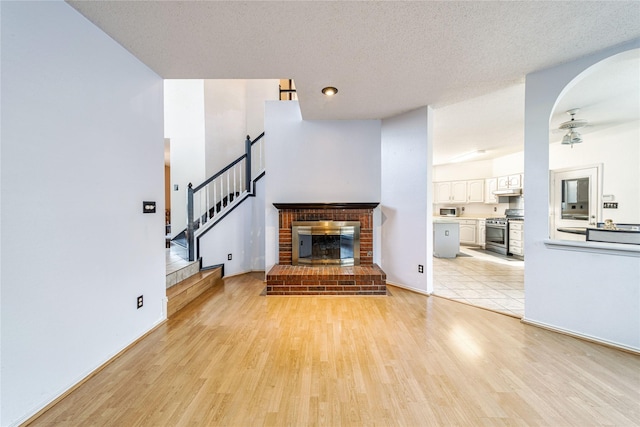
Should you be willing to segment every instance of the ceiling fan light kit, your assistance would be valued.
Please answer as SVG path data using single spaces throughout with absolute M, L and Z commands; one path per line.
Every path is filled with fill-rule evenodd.
M 579 132 L 574 129 L 587 126 L 587 121 L 580 119 L 576 120 L 575 116 L 580 109 L 578 108 L 574 108 L 565 112 L 571 116 L 571 120 L 562 123 L 559 127 L 559 129 L 564 130 L 568 130 L 567 134 L 565 134 L 562 140 L 562 145 L 570 145 L 573 149 L 573 144 L 582 143 L 583 141 L 581 136 Z

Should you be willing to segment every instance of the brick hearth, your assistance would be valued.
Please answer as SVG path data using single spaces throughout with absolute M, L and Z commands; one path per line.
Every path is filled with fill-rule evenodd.
M 379 203 L 273 203 L 279 210 L 279 264 L 274 266 L 267 275 L 267 295 L 386 295 L 386 275 L 379 266 L 373 263 L 373 210 Z M 360 221 L 360 266 L 292 266 L 292 221 Z
M 314 267 L 306 266 L 277 265 L 272 268 L 267 275 L 267 295 L 386 295 L 386 275 L 378 265 L 374 264 L 367 266 L 333 267 L 323 266 Z

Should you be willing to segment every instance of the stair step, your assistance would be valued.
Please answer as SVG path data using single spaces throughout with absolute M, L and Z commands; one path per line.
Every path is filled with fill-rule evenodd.
M 222 268 L 202 271 L 191 276 L 171 287 L 167 289 L 167 316 L 170 317 L 207 290 L 219 284 L 222 284 Z
M 166 288 L 168 289 L 193 275 L 197 274 L 200 270 L 200 261 L 196 260 L 185 266 L 166 275 Z

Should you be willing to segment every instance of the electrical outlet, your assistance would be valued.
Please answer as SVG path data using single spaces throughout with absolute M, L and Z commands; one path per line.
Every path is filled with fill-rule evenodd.
M 618 202 L 604 202 L 603 204 L 603 208 L 606 209 L 617 209 L 618 207 Z
M 137 309 L 139 309 L 143 307 L 143 295 L 141 295 L 137 297 Z
M 230 262 L 232 259 L 232 254 L 228 254 L 227 260 L 228 259 Z
M 424 273 L 424 269 L 423 265 L 418 265 L 418 272 L 420 273 Z
M 497 207 L 495 207 L 493 208 L 494 212 L 497 212 Z

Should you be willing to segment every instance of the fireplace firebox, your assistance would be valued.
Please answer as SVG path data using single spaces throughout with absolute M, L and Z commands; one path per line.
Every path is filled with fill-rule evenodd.
M 360 222 L 356 221 L 292 221 L 292 265 L 332 265 L 349 266 L 360 265 Z

